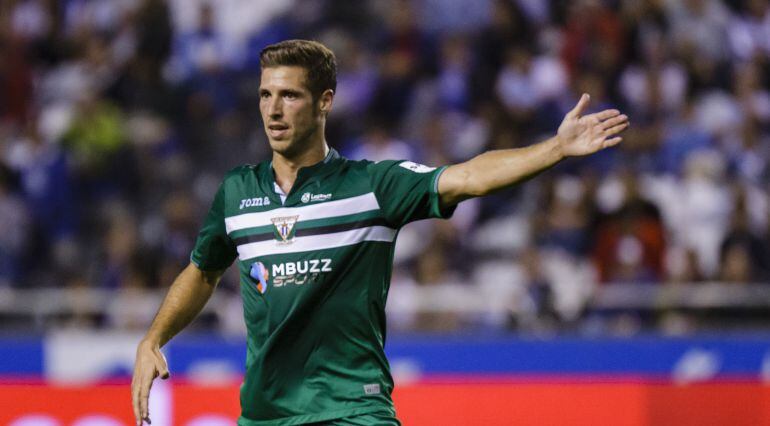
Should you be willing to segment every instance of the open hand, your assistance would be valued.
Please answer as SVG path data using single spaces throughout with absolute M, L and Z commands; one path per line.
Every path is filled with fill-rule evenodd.
M 166 359 L 160 351 L 159 346 L 150 344 L 146 342 L 141 342 L 137 349 L 136 357 L 131 387 L 133 408 L 137 426 L 141 426 L 144 421 L 151 425 L 149 416 L 148 403 L 150 389 L 155 378 L 160 377 L 165 380 L 170 376 Z
M 605 148 L 618 144 L 623 139 L 618 135 L 630 125 L 627 116 L 614 109 L 610 109 L 587 115 L 582 115 L 590 100 L 589 94 L 583 94 L 575 107 L 567 113 L 558 130 L 558 136 L 564 157 L 579 156 L 591 154 Z

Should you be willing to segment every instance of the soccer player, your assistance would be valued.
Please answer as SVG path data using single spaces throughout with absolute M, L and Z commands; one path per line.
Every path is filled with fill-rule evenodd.
M 385 341 L 385 306 L 391 274 L 394 245 L 398 230 L 409 222 L 426 218 L 448 218 L 459 202 L 513 185 L 571 156 L 586 155 L 621 142 L 619 134 L 629 125 L 627 117 L 614 109 L 583 115 L 590 98 L 585 94 L 567 115 L 553 138 L 525 148 L 487 152 L 461 164 L 435 168 L 407 161 L 350 161 L 329 147 L 325 138 L 325 120 L 332 108 L 336 86 L 336 64 L 334 54 L 319 42 L 291 40 L 266 47 L 261 53 L 260 109 L 273 160 L 235 168 L 227 174 L 217 192 L 191 254 L 191 262 L 174 281 L 147 334 L 138 346 L 132 384 L 132 396 L 137 425 L 149 420 L 148 397 L 153 379 L 169 377 L 168 365 L 159 349 L 191 322 L 211 296 L 223 271 L 237 258 L 247 335 L 246 372 L 240 395 L 242 410 L 238 426 L 319 424 L 344 425 L 398 425 L 391 397 L 393 382 L 383 348 Z

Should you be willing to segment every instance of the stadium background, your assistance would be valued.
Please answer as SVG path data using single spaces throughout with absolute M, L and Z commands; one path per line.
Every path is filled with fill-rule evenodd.
M 400 236 L 389 303 L 388 351 L 398 386 L 394 396 L 404 425 L 546 425 L 769 425 L 770 415 L 770 5 L 764 0 L 619 0 L 615 1 L 459 0 L 370 1 L 247 0 L 3 0 L 0 9 L 0 425 L 114 425 L 131 423 L 128 383 L 136 343 L 151 320 L 169 283 L 187 262 L 197 229 L 224 172 L 238 163 L 263 161 L 269 154 L 258 112 L 258 52 L 267 44 L 287 38 L 314 38 L 328 44 L 339 57 L 339 87 L 326 135 L 331 145 L 352 158 L 399 158 L 437 165 L 465 160 L 485 150 L 524 146 L 549 136 L 582 91 L 592 94 L 592 108 L 618 107 L 632 118 L 622 146 L 586 159 L 567 161 L 518 188 L 462 204 L 451 221 L 424 221 L 407 226 Z M 246 349 L 234 267 L 198 320 L 166 348 L 173 380 L 155 384 L 151 405 L 155 425 L 226 425 L 237 415 L 237 389 Z

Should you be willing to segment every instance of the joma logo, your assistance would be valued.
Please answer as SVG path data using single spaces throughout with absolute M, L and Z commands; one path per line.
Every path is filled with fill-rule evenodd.
M 240 205 L 239 209 L 243 209 L 249 207 L 257 207 L 266 206 L 270 205 L 270 201 L 268 197 L 257 197 L 253 198 L 249 198 L 240 200 Z

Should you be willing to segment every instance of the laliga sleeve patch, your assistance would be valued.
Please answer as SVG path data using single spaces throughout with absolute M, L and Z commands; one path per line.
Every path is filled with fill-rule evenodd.
M 409 161 L 405 161 L 399 164 L 399 166 L 416 173 L 427 173 L 432 171 L 436 169 L 435 167 L 431 167 L 421 164 L 416 163 Z

